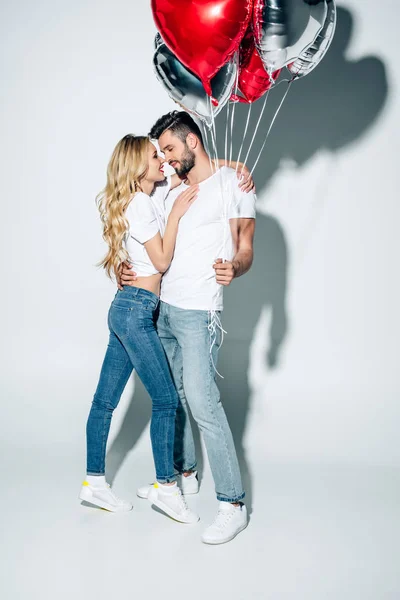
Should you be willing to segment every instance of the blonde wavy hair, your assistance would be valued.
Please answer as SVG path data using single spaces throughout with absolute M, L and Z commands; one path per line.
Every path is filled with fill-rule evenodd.
M 107 168 L 107 182 L 105 188 L 95 197 L 103 226 L 103 238 L 108 246 L 108 252 L 98 266 L 103 267 L 110 278 L 117 277 L 122 262 L 129 258 L 126 250 L 123 245 L 123 241 L 129 226 L 125 213 L 127 208 L 133 197 L 138 191 L 142 191 L 140 184 L 148 171 L 148 157 L 149 139 L 144 136 L 136 136 L 132 134 L 128 134 L 119 141 L 114 150 Z

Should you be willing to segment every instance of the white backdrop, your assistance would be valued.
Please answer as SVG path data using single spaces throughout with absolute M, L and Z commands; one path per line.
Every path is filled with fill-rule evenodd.
M 344 38 L 336 51 L 347 71 L 328 72 L 329 55 L 313 74 L 292 86 L 290 106 L 298 107 L 293 124 L 289 112 L 275 123 L 275 140 L 291 139 L 300 150 L 312 140 L 313 148 L 299 160 L 290 148 L 279 148 L 279 165 L 271 142 L 258 168 L 260 217 L 266 217 L 257 230 L 258 268 L 228 290 L 228 351 L 243 358 L 242 373 L 249 353 L 249 394 L 242 406 L 247 415 L 235 415 L 235 401 L 228 410 L 233 421 L 248 417 L 241 434 L 247 451 L 279 461 L 337 462 L 399 465 L 398 423 L 399 407 L 398 349 L 400 289 L 397 264 L 400 248 L 396 158 L 399 154 L 398 128 L 400 113 L 396 61 L 398 48 L 395 0 L 348 2 L 340 4 L 338 34 Z M 154 30 L 149 2 L 75 0 L 32 3 L 19 0 L 1 7 L 2 82 L 1 195 L 2 295 L 2 409 L 1 436 L 3 443 L 23 447 L 72 448 L 83 455 L 85 421 L 107 341 L 106 314 L 115 287 L 95 265 L 104 250 L 94 197 L 104 184 L 106 165 L 115 143 L 127 132 L 146 133 L 157 117 L 175 107 L 154 76 L 151 64 Z M 262 265 L 280 251 L 282 257 L 271 265 L 286 272 L 274 275 L 287 283 L 279 301 L 288 326 L 280 325 L 277 363 L 268 365 L 265 356 L 271 344 L 271 304 L 263 279 Z M 113 424 L 113 437 L 118 434 L 133 391 L 129 387 Z M 226 387 L 234 375 L 222 356 Z M 338 136 L 329 143 L 324 137 L 327 124 Z M 318 91 L 318 70 L 326 86 Z M 244 328 L 251 309 L 252 329 Z M 351 127 L 363 113 L 357 132 Z M 146 414 L 138 436 L 145 430 Z M 269 168 L 268 182 L 261 178 Z
M 231 543 L 214 549 L 200 543 L 200 530 L 213 519 L 216 507 L 210 473 L 200 454 L 201 494 L 189 500 L 202 517 L 197 527 L 181 526 L 150 509 L 147 502 L 134 499 L 134 511 L 120 516 L 81 506 L 77 499 L 85 465 L 85 424 L 107 342 L 106 313 L 116 288 L 95 265 L 105 252 L 94 198 L 105 182 L 106 166 L 115 143 L 127 132 L 146 133 L 158 116 L 176 107 L 157 82 L 151 66 L 154 27 L 148 0 L 15 1 L 0 5 L 2 73 L 0 162 L 2 319 L 1 366 L 2 546 L 0 576 L 7 600 L 65 598 L 148 596 L 150 588 L 174 599 L 182 589 L 195 600 L 228 596 L 234 600 L 398 600 L 398 540 L 400 535 L 398 503 L 400 452 L 398 441 L 399 404 L 398 345 L 400 339 L 398 262 L 400 239 L 397 233 L 400 210 L 397 192 L 400 108 L 398 78 L 398 1 L 347 0 L 339 3 L 337 32 L 330 51 L 316 71 L 292 86 L 255 174 L 259 198 L 253 269 L 226 291 L 224 321 L 228 333 L 220 355 L 221 391 L 234 435 L 245 485 L 250 527 Z M 107 478 L 124 498 L 133 499 L 136 487 L 154 476 L 148 432 L 150 404 L 140 384 L 131 381 L 114 416 L 107 460 Z M 247 109 L 237 106 L 235 134 L 240 141 Z M 265 121 L 254 146 L 259 149 L 267 125 Z M 271 111 L 280 92 L 271 93 Z M 250 127 L 258 119 L 256 106 Z

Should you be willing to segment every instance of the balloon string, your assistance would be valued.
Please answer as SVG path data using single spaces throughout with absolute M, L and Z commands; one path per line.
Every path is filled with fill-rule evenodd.
M 211 137 L 215 163 L 216 171 L 218 168 L 218 155 L 217 142 L 217 138 L 214 113 L 211 113 L 211 126 L 210 133 Z M 221 176 L 221 172 L 219 172 L 220 189 L 223 202 L 223 213 L 224 211 L 223 217 L 224 219 L 225 210 L 225 206 L 223 188 Z
M 230 135 L 230 142 L 229 161 L 228 166 L 232 165 L 231 164 L 233 151 L 233 127 L 234 117 L 236 104 L 235 102 L 232 108 L 231 120 Z
M 230 135 L 230 142 L 229 161 L 228 166 L 232 165 L 231 164 L 233 151 L 233 130 L 234 116 L 235 112 L 236 102 L 235 102 L 232 108 L 231 120 Z
M 254 165 L 251 171 L 251 175 L 252 175 L 258 163 L 265 146 L 267 140 L 269 136 L 271 130 L 279 112 L 288 93 L 290 88 L 293 81 L 293 79 L 289 81 L 286 91 L 282 98 L 280 103 L 275 113 L 271 122 L 265 138 L 261 148 Z
M 231 165 L 233 149 L 233 131 L 234 117 L 236 104 L 236 100 L 233 105 L 231 119 L 231 129 L 230 134 L 231 132 L 230 144 L 229 161 L 228 166 L 230 166 Z M 237 69 L 236 73 L 235 86 L 234 95 L 237 96 L 239 80 L 239 54 L 238 52 L 236 57 L 237 65 Z
M 241 172 L 242 177 L 244 165 L 246 165 L 257 133 L 263 114 L 266 106 L 269 95 L 270 90 L 269 89 L 266 93 L 264 101 L 261 112 L 260 113 L 259 118 L 254 131 L 253 136 L 250 143 L 243 165 Z
M 222 346 L 224 337 L 227 332 L 223 328 L 216 308 L 216 304 L 220 293 L 221 285 L 217 283 L 217 287 L 213 297 L 214 308 L 209 311 L 210 322 L 208 327 L 210 334 L 210 356 L 212 365 L 215 372 L 220 378 L 224 378 L 218 370 L 214 362 L 212 354 L 213 348 L 217 340 L 217 331 L 220 330 L 221 334 L 220 348 Z M 227 239 L 228 214 L 226 196 L 222 172 L 220 169 L 217 175 L 219 182 L 223 208 L 221 217 L 223 230 L 223 243 L 221 257 L 224 263 L 225 262 Z M 216 168 L 218 165 L 218 156 L 217 137 L 214 112 L 211 110 L 211 124 L 210 133 L 215 160 Z
M 210 167 L 211 173 L 212 171 L 212 165 L 210 149 L 209 145 L 207 127 L 206 125 L 203 121 L 202 123 L 203 127 L 204 141 L 206 152 L 209 158 Z
M 211 145 L 213 152 L 213 157 L 215 172 L 218 168 L 218 154 L 216 145 L 215 126 L 215 121 L 213 108 L 210 97 L 208 97 L 210 113 L 211 117 L 211 125 L 210 129 Z
M 226 260 L 225 255 L 227 238 L 226 231 L 226 224 L 228 220 L 228 215 L 226 199 L 225 188 L 222 178 L 222 173 L 220 170 L 219 175 L 219 179 L 220 189 L 223 206 L 222 222 L 223 224 L 223 240 L 222 255 L 221 257 L 224 262 Z M 210 131 L 210 132 L 214 154 L 216 171 L 218 169 L 218 158 L 217 137 L 214 112 L 211 112 L 211 121 L 212 125 Z
M 211 127 L 210 132 L 214 150 L 215 156 L 215 160 L 218 161 L 218 154 L 216 137 L 215 116 L 213 111 L 211 111 Z M 216 168 L 218 165 L 218 163 L 216 163 Z
M 221 259 L 225 262 L 226 258 L 225 257 L 227 238 L 227 233 L 226 233 L 228 218 L 227 202 L 226 201 L 225 187 L 224 185 L 221 171 L 220 170 L 219 175 L 220 190 L 223 206 L 222 222 L 223 224 L 223 241 L 222 254 Z M 216 159 L 216 163 L 218 161 L 217 138 L 215 123 L 215 118 L 212 112 L 212 128 L 210 129 Z
M 240 159 L 248 129 L 251 114 L 252 108 L 252 104 L 251 102 L 248 112 L 245 128 L 243 136 L 242 141 L 238 155 L 236 167 L 236 174 L 237 172 Z
M 227 106 L 226 117 L 225 137 L 225 156 L 224 154 L 225 160 L 225 166 L 228 166 L 228 141 L 229 121 L 229 108 L 230 104 L 229 99 L 226 105 Z

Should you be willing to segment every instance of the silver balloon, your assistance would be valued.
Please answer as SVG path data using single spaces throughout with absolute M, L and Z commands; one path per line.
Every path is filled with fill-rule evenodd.
M 158 31 L 157 33 L 154 40 L 154 49 L 157 50 L 159 46 L 163 45 L 164 43 L 164 42 L 160 33 Z
M 337 16 L 335 3 L 334 0 L 327 0 L 327 14 L 324 25 L 314 41 L 308 48 L 304 50 L 294 62 L 287 65 L 288 70 L 297 78 L 303 77 L 312 71 L 320 62 L 325 55 L 331 43 L 335 32 Z
M 269 73 L 276 69 L 280 68 L 286 64 L 287 48 L 289 36 L 289 27 L 287 11 L 287 0 L 254 0 L 252 25 L 257 48 L 263 60 L 264 65 Z
M 220 69 L 211 81 L 212 94 L 217 103 L 213 103 L 205 91 L 201 81 L 177 59 L 164 43 L 161 37 L 158 33 L 155 40 L 155 51 L 153 61 L 156 75 L 172 99 L 187 111 L 200 119 L 211 127 L 213 119 L 219 113 L 230 98 L 237 74 L 237 58 L 235 57 Z
M 315 41 L 325 22 L 328 10 L 328 0 L 255 0 L 253 16 L 253 28 L 257 47 L 267 71 L 271 72 L 293 62 Z M 279 29 L 275 28 L 279 19 Z

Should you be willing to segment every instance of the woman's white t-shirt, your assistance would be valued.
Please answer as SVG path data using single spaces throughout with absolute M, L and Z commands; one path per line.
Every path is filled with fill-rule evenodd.
M 125 216 L 129 224 L 129 228 L 125 237 L 125 247 L 128 252 L 133 271 L 140 277 L 153 275 L 159 273 L 152 263 L 144 245 L 148 241 L 154 237 L 159 231 L 162 237 L 165 229 L 165 199 L 170 190 L 171 184 L 171 177 L 167 177 L 164 181 L 157 184 L 150 196 L 142 192 L 138 192 L 131 201 L 126 211 Z

